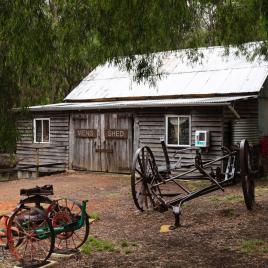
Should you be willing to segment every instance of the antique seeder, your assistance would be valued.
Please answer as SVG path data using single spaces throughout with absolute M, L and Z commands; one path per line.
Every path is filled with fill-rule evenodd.
M 30 189 L 21 189 L 20 194 L 27 197 L 22 199 L 14 211 L 8 216 L 4 215 L 0 216 L 0 242 L 1 246 L 10 251 L 13 256 L 17 259 L 22 267 L 38 267 L 46 263 L 50 256 L 53 252 L 60 253 L 69 253 L 77 249 L 86 241 L 89 234 L 89 217 L 86 212 L 86 200 L 81 203 L 71 200 L 63 198 L 64 199 L 51 200 L 48 196 L 53 194 L 53 185 L 46 185 L 42 187 L 37 187 Z
M 137 150 L 135 154 L 132 167 L 131 186 L 133 199 L 136 206 L 140 211 L 154 209 L 163 212 L 172 207 L 175 218 L 175 224 L 169 228 L 173 229 L 180 226 L 180 217 L 183 204 L 188 201 L 201 196 L 212 192 L 218 190 L 224 191 L 224 187 L 236 184 L 237 178 L 241 178 L 244 198 L 247 209 L 251 210 L 253 206 L 255 197 L 254 192 L 254 180 L 252 174 L 252 169 L 250 153 L 251 149 L 247 140 L 242 140 L 239 145 L 230 149 L 223 147 L 222 150 L 223 155 L 213 160 L 203 161 L 200 152 L 200 148 L 188 148 L 177 151 L 176 154 L 182 153 L 186 150 L 194 150 L 196 155 L 193 163 L 184 164 L 182 156 L 180 156 L 175 164 L 171 165 L 164 140 L 161 142 L 166 162 L 166 166 L 157 166 L 152 150 L 147 146 L 142 147 Z M 191 190 L 184 186 L 183 181 L 196 180 L 207 180 L 210 184 L 197 190 Z M 174 190 L 174 186 L 179 190 L 171 193 L 170 189 Z M 177 174 L 172 175 L 176 170 Z

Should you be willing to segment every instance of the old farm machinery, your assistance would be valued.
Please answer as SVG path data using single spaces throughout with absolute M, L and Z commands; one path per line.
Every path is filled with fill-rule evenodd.
M 251 210 L 254 203 L 254 187 L 253 168 L 251 156 L 251 149 L 247 140 L 241 140 L 240 146 L 236 146 L 231 149 L 222 147 L 222 156 L 212 160 L 203 160 L 200 152 L 200 148 L 187 148 L 178 151 L 174 154 L 179 155 L 177 163 L 171 164 L 164 141 L 161 142 L 164 154 L 166 166 L 157 166 L 156 161 L 151 149 L 147 146 L 142 147 L 137 150 L 134 157 L 132 169 L 131 184 L 132 194 L 135 205 L 141 211 L 153 209 L 163 212 L 171 208 L 175 217 L 175 224 L 169 228 L 173 229 L 180 226 L 180 217 L 183 204 L 188 201 L 217 190 L 224 191 L 224 187 L 235 184 L 238 177 L 242 182 L 242 186 L 244 198 L 247 209 Z M 187 188 L 184 184 L 185 181 L 199 179 L 208 181 L 206 186 L 193 190 Z M 191 150 L 195 151 L 195 157 L 192 163 L 184 163 L 181 155 L 187 150 Z M 174 187 L 177 189 L 174 193 Z
M 29 189 L 21 189 L 20 194 L 26 197 L 21 200 L 14 211 L 8 216 L 4 215 L 0 217 L 0 243 L 3 248 L 8 249 L 17 260 L 22 267 L 38 267 L 45 264 L 53 252 L 60 253 L 69 253 L 76 250 L 87 240 L 89 233 L 89 217 L 86 212 L 86 200 L 81 203 L 66 198 L 53 200 L 47 196 L 53 195 L 53 185 L 46 185 Z

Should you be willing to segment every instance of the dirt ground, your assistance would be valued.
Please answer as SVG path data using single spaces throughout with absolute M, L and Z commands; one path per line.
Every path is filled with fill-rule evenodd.
M 1 193 L 0 198 L 0 212 L 4 213 L 13 209 L 19 199 L 19 188 L 32 187 L 36 185 L 53 184 L 56 197 L 65 197 L 79 199 L 89 199 L 88 212 L 100 218 L 91 225 L 90 236 L 113 245 L 102 249 L 98 248 L 93 249 L 89 254 L 81 253 L 74 258 L 60 262 L 62 267 L 268 267 L 268 182 L 263 181 L 257 182 L 256 195 L 257 207 L 251 212 L 247 211 L 243 203 L 241 186 L 237 185 L 226 189 L 224 194 L 219 191 L 192 201 L 184 205 L 182 213 L 182 227 L 167 233 L 160 233 L 161 225 L 173 223 L 174 219 L 171 211 L 160 213 L 156 211 L 141 213 L 137 211 L 132 200 L 130 188 L 130 177 L 125 175 L 109 175 L 105 174 L 76 172 L 43 177 L 36 180 L 21 180 L 6 182 L 0 182 Z M 0 256 L 3 260 L 4 267 L 9 267 L 9 257 L 4 256 Z

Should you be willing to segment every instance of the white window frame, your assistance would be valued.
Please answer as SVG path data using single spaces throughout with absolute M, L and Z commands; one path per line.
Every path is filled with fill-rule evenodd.
M 167 146 L 172 147 L 182 147 L 186 148 L 187 147 L 191 147 L 192 139 L 192 130 L 191 119 L 191 115 L 186 115 L 170 114 L 165 116 L 165 141 Z M 187 145 L 180 145 L 179 128 L 179 118 L 181 117 L 185 117 L 189 118 L 189 144 Z M 178 144 L 168 144 L 168 118 L 170 118 L 171 117 L 177 117 L 178 121 Z
M 34 139 L 34 143 L 50 143 L 50 118 L 34 118 L 33 125 L 33 131 Z M 41 140 L 42 140 L 41 142 L 37 142 L 36 139 L 36 122 L 37 120 L 44 121 L 45 120 L 49 122 L 49 130 L 48 141 L 43 141 L 43 123 L 42 121 L 41 127 L 42 125 L 41 134 Z

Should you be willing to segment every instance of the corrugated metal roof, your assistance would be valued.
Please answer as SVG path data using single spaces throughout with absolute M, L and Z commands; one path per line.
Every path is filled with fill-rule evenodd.
M 200 95 L 213 94 L 254 93 L 259 92 L 268 74 L 268 62 L 259 58 L 249 61 L 245 55 L 237 55 L 236 50 L 231 48 L 229 55 L 224 55 L 225 51 L 223 47 L 212 47 L 208 48 L 200 48 L 197 52 L 203 54 L 199 61 L 191 62 L 188 58 L 187 50 L 183 50 L 174 52 L 156 53 L 156 57 L 160 57 L 163 64 L 159 71 L 164 75 L 156 81 L 154 88 L 147 83 L 138 83 L 133 80 L 133 75 L 110 63 L 99 66 L 86 77 L 82 81 L 65 99 L 69 101 L 79 101 L 105 99 L 126 98 L 140 98 L 166 96 Z
M 79 111 L 84 110 L 94 110 L 117 109 L 141 108 L 158 107 L 169 107 L 192 106 L 218 106 L 229 105 L 233 102 L 239 100 L 244 100 L 248 99 L 257 98 L 257 95 L 252 95 L 250 96 L 243 96 L 221 97 L 199 98 L 168 99 L 154 100 L 140 100 L 132 101 L 128 100 L 124 101 L 95 102 L 69 103 L 61 103 L 28 107 L 32 111 L 70 111 L 75 110 Z

